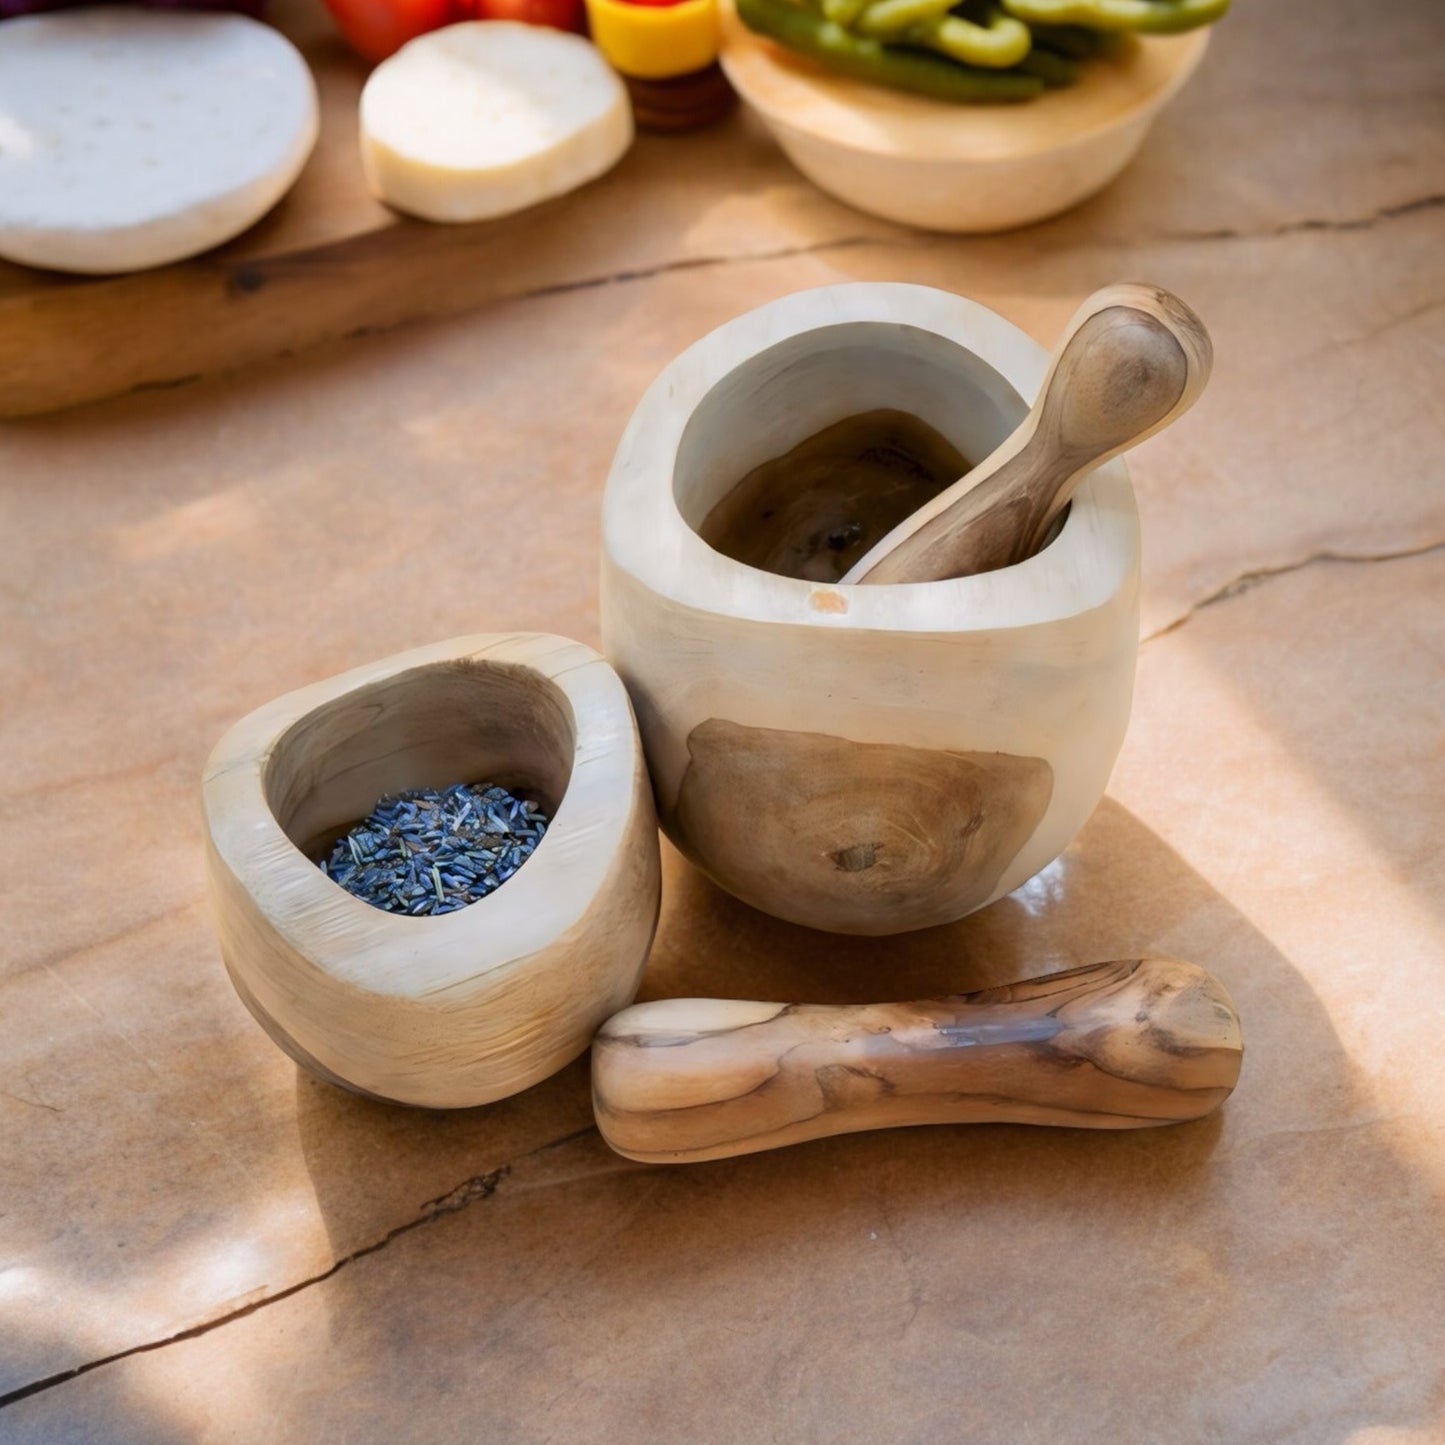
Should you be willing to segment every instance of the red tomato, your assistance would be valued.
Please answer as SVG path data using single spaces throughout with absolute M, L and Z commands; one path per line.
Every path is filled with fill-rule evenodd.
M 483 20 L 508 20 L 571 31 L 582 31 L 584 19 L 583 0 L 464 0 L 469 6 L 474 17 Z
M 411 39 L 462 18 L 452 0 L 325 0 L 328 9 L 345 39 L 356 52 L 366 59 L 375 62 L 386 58 Z

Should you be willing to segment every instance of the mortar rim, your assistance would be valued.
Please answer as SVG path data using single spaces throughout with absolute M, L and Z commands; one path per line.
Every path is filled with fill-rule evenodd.
M 1108 462 L 1080 484 L 1061 532 L 1048 547 L 1018 565 L 974 577 L 884 586 L 821 584 L 767 573 L 713 551 L 685 517 L 675 496 L 678 457 L 692 418 L 722 384 L 776 346 L 842 326 L 880 324 L 927 333 L 974 355 L 1028 406 L 1036 395 L 1049 366 L 1048 352 L 1018 327 L 982 304 L 938 288 L 899 282 L 851 282 L 792 293 L 736 317 L 694 343 L 663 369 L 639 402 L 618 446 L 603 496 L 603 569 L 616 568 L 663 598 L 696 611 L 750 621 L 909 633 L 959 633 L 1054 623 L 1090 612 L 1123 596 L 1131 605 L 1137 590 L 1140 550 L 1137 504 L 1123 458 Z

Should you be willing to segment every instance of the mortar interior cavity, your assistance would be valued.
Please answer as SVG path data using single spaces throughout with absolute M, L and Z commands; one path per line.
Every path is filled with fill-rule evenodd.
M 1028 409 L 1012 385 L 973 351 L 934 333 L 893 322 L 852 322 L 814 329 L 755 354 L 721 379 L 695 408 L 680 439 L 674 473 L 674 498 L 684 521 L 718 552 L 764 571 L 833 583 L 887 531 L 953 482 L 1013 431 Z
M 293 844 L 314 860 L 386 795 L 417 788 L 437 788 L 459 782 L 493 782 L 540 805 L 547 817 L 554 817 L 570 779 L 576 744 L 575 721 L 567 697 L 553 682 L 529 668 L 515 664 L 461 661 L 408 671 L 330 701 L 299 720 L 281 737 L 263 772 L 263 786 L 268 806 Z

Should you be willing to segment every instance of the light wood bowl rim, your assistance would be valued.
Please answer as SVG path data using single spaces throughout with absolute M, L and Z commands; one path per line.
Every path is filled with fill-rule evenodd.
M 1121 61 L 1093 61 L 1075 85 L 1047 91 L 1033 100 L 1014 103 L 959 104 L 892 90 L 834 73 L 748 30 L 737 17 L 733 0 L 719 0 L 723 38 L 719 60 L 733 88 L 769 125 L 778 125 L 844 153 L 975 167 L 1007 166 L 1090 146 L 1101 138 L 1156 114 L 1182 89 L 1202 61 L 1210 41 L 1209 27 L 1177 35 L 1138 38 Z M 1103 79 L 1118 83 L 1140 80 L 1138 96 L 1091 117 L 1100 102 Z
M 707 614 L 820 627 L 950 635 L 1053 623 L 1101 608 L 1137 586 L 1141 552 L 1136 498 L 1122 457 L 1104 464 L 1079 486 L 1060 534 L 1049 546 L 1020 564 L 985 574 L 938 581 L 877 586 L 815 583 L 762 571 L 718 553 L 704 542 L 679 509 L 672 480 L 683 433 L 697 408 L 719 382 L 766 350 L 804 335 L 855 323 L 891 323 L 933 334 L 974 354 L 1028 405 L 1035 398 L 1049 366 L 1049 352 L 1005 318 L 969 298 L 930 287 L 899 282 L 853 282 L 792 293 L 737 317 L 693 344 L 660 373 L 638 405 L 619 444 L 603 498 L 603 546 L 607 563 L 669 602 Z

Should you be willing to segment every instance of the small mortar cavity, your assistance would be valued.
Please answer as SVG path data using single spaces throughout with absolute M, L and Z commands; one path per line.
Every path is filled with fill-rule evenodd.
M 375 808 L 335 843 L 320 865 L 328 877 L 361 900 L 384 911 L 412 916 L 434 916 L 457 911 L 481 900 L 509 880 L 528 859 L 544 835 L 549 820 L 537 805 L 495 785 L 480 782 L 437 789 L 417 789 L 379 800 Z
M 931 332 L 893 322 L 851 322 L 808 330 L 751 357 L 719 381 L 694 409 L 678 446 L 673 492 L 681 515 L 710 547 L 731 559 L 773 574 L 825 584 L 834 583 L 892 528 L 953 483 L 1012 432 L 1028 409 L 1013 387 L 975 352 Z
M 279 741 L 262 775 L 266 800 L 281 827 L 299 850 L 318 863 L 382 798 L 417 789 L 443 789 L 461 780 L 484 780 L 536 805 L 547 818 L 554 818 L 569 783 L 576 743 L 575 723 L 566 695 L 542 674 L 515 664 L 466 661 L 416 669 L 332 700 L 301 718 Z
M 946 438 L 919 418 L 892 409 L 879 409 L 835 423 L 746 474 L 711 510 L 697 531 L 704 541 L 727 557 L 771 573 L 818 582 L 835 583 L 883 536 L 964 474 L 970 464 Z

